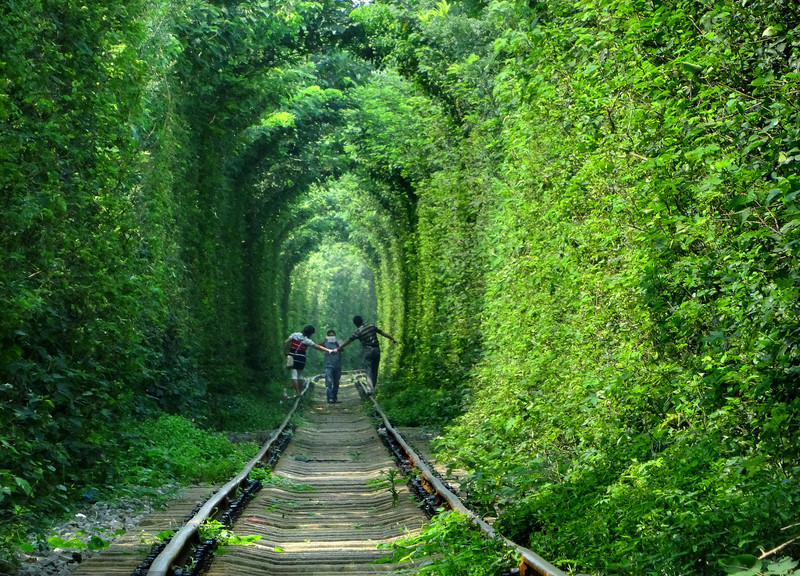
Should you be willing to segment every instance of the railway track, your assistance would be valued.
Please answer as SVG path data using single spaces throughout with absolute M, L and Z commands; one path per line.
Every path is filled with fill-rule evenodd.
M 344 573 L 358 575 L 389 573 L 398 570 L 398 565 L 374 563 L 390 553 L 376 546 L 418 532 L 427 518 L 424 509 L 431 511 L 438 507 L 452 508 L 468 515 L 488 536 L 500 538 L 488 524 L 473 514 L 414 451 L 387 420 L 377 403 L 371 399 L 382 423 L 378 431 L 372 418 L 364 411 L 357 387 L 343 380 L 338 404 L 326 404 L 324 387 L 307 387 L 310 402 L 302 414 L 303 422 L 292 434 L 288 432 L 289 415 L 280 429 L 236 478 L 219 488 L 202 506 L 196 507 L 169 541 L 155 548 L 144 561 L 129 548 L 112 547 L 108 551 L 86 561 L 73 576 L 183 576 L 203 573 L 211 576 L 326 575 Z M 228 526 L 239 538 L 260 537 L 246 544 L 225 546 L 225 553 L 215 555 L 216 541 L 201 541 L 200 534 L 207 531 L 208 519 L 215 519 L 217 527 Z M 564 576 L 562 572 L 528 550 L 506 541 L 507 545 L 517 548 L 520 558 L 519 575 Z M 409 485 L 395 485 L 394 491 L 388 487 L 397 463 L 407 471 L 414 469 Z M 162 529 L 174 528 L 176 511 L 172 512 Z M 415 501 L 409 487 L 424 499 L 422 506 Z M 271 473 L 264 472 L 264 461 L 273 468 Z M 131 570 L 131 557 L 139 564 Z M 185 512 L 185 502 L 176 509 Z M 152 525 L 151 534 L 159 528 Z

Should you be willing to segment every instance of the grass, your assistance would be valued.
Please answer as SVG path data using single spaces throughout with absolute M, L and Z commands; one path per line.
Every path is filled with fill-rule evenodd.
M 51 528 L 97 501 L 115 502 L 125 499 L 145 499 L 156 507 L 163 504 L 183 486 L 201 482 L 214 483 L 224 482 L 237 473 L 260 448 L 255 442 L 232 443 L 221 430 L 232 431 L 268 430 L 276 428 L 285 417 L 286 407 L 264 394 L 253 397 L 229 396 L 219 398 L 216 404 L 220 408 L 216 416 L 198 422 L 183 416 L 164 414 L 124 421 L 115 429 L 93 430 L 86 442 L 98 456 L 93 467 L 87 468 L 81 482 L 69 485 L 68 499 L 63 509 L 41 510 L 34 514 L 21 515 L 16 518 L 15 539 L 6 541 L 2 547 L 11 552 L 11 548 L 19 548 L 28 552 L 47 549 Z M 209 429 L 209 423 L 213 423 L 219 429 Z

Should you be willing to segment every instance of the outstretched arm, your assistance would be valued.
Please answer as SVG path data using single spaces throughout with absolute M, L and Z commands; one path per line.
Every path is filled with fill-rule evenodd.
M 377 329 L 377 333 L 390 340 L 394 343 L 397 344 L 397 340 L 391 335 L 379 329 Z
M 339 352 L 342 350 L 354 340 L 354 336 L 351 336 L 337 347 L 334 351 L 335 352 Z

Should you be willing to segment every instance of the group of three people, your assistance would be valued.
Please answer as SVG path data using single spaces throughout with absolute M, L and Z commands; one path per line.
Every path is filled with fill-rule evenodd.
M 325 378 L 328 403 L 338 403 L 338 391 L 341 374 L 341 351 L 356 339 L 361 342 L 368 389 L 370 391 L 376 387 L 380 355 L 380 349 L 377 336 L 380 335 L 396 343 L 396 339 L 373 324 L 365 324 L 361 316 L 355 316 L 352 321 L 356 327 L 355 333 L 343 342 L 337 339 L 335 330 L 328 330 L 326 339 L 316 344 L 311 338 L 316 329 L 311 325 L 305 326 L 302 331 L 291 334 L 284 342 L 284 353 L 287 357 L 287 365 L 290 370 L 290 375 L 297 395 L 301 394 L 303 385 L 302 373 L 306 360 L 306 352 L 309 347 L 316 348 L 326 353 L 325 364 Z

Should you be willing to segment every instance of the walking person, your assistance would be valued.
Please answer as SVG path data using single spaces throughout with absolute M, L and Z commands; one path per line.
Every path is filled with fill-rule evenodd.
M 378 334 L 390 340 L 396 344 L 396 339 L 373 324 L 365 325 L 362 316 L 355 316 L 352 321 L 356 327 L 356 332 L 346 340 L 338 347 L 337 351 L 341 351 L 352 342 L 357 339 L 361 342 L 363 351 L 363 357 L 368 387 L 368 391 L 371 393 L 377 385 L 377 377 L 380 358 L 380 349 L 377 336 Z
M 327 404 L 338 403 L 338 392 L 341 376 L 341 353 L 338 348 L 344 343 L 336 338 L 336 334 L 334 330 L 328 330 L 326 339 L 319 344 L 331 352 L 325 357 L 325 381 L 327 396 Z
M 303 386 L 302 371 L 306 362 L 306 351 L 309 346 L 324 351 L 327 355 L 333 351 L 315 343 L 310 337 L 316 331 L 313 325 L 307 325 L 299 332 L 292 333 L 284 342 L 283 350 L 287 358 L 287 366 L 290 370 L 290 374 L 295 390 L 297 396 L 301 395 Z

